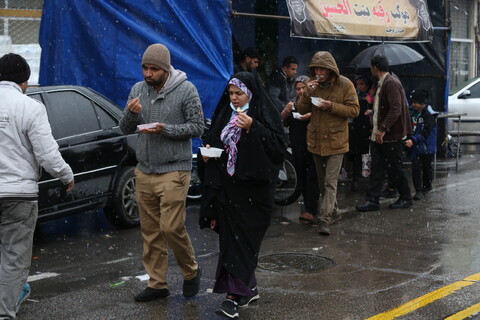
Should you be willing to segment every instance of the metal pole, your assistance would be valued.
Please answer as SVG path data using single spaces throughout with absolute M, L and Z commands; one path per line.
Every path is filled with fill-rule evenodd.
M 250 17 L 267 19 L 286 20 L 290 20 L 290 17 L 288 16 L 273 15 L 261 14 L 249 13 L 239 12 L 233 9 L 231 9 L 231 16 L 234 17 L 241 16 Z
M 456 162 L 456 172 L 458 172 L 458 163 L 459 159 L 460 145 L 460 134 L 461 116 L 462 116 L 461 113 L 458 117 L 458 121 L 457 136 L 457 145 Z

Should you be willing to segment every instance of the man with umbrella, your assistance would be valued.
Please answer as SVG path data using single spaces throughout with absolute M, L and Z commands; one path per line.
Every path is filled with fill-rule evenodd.
M 372 158 L 372 168 L 370 176 L 370 184 L 366 196 L 366 203 L 356 206 L 357 211 L 375 211 L 379 210 L 379 194 L 383 186 L 386 170 L 396 185 L 400 195 L 399 199 L 395 202 L 389 205 L 390 209 L 408 208 L 413 204 L 407 175 L 403 167 L 402 160 L 402 153 L 405 139 L 412 134 L 412 131 L 404 89 L 399 79 L 393 76 L 389 72 L 389 64 L 386 57 L 376 55 L 371 60 L 371 68 L 372 75 L 378 79 L 378 86 L 374 101 L 373 127 L 370 146 Z

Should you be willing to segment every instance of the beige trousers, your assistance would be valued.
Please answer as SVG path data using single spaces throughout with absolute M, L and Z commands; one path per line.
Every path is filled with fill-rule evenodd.
M 187 171 L 177 171 L 161 174 L 147 174 L 135 168 L 136 182 L 136 199 L 139 211 L 141 230 L 144 241 L 143 250 L 143 264 L 149 276 L 148 287 L 159 289 L 167 288 L 166 276 L 168 265 L 168 248 L 171 248 L 180 267 L 185 280 L 193 279 L 197 275 L 198 266 L 190 238 L 185 228 L 186 210 L 186 196 L 189 186 L 191 173 Z
M 321 156 L 314 154 L 314 160 L 317 173 L 321 199 L 322 198 L 319 216 L 318 218 L 320 222 L 326 223 L 328 225 L 340 219 L 339 209 L 336 197 L 337 193 L 337 185 L 340 172 L 344 156 L 344 154 L 340 154 L 328 156 Z

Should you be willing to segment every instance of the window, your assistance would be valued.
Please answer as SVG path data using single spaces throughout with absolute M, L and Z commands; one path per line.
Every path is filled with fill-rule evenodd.
M 470 65 L 473 52 L 472 51 L 474 44 L 473 40 L 471 39 L 472 27 L 472 15 L 470 14 L 473 10 L 473 5 L 472 1 L 466 0 L 457 0 L 449 2 L 451 15 L 452 27 L 452 38 L 450 64 L 450 89 L 469 79 L 473 70 Z
M 480 83 L 478 83 L 467 89 L 469 90 L 471 94 L 469 98 L 480 98 Z
M 30 94 L 29 97 L 42 103 L 43 103 L 43 101 L 40 94 Z
M 450 88 L 457 86 L 462 83 L 469 79 L 469 63 L 471 47 L 472 43 L 467 40 L 465 41 L 456 40 L 458 41 L 452 41 L 451 50 L 451 56 L 449 68 L 450 68 L 450 76 L 451 78 L 450 83 Z
M 53 135 L 57 139 L 77 135 L 100 130 L 99 123 L 92 102 L 86 97 L 75 91 L 61 91 L 59 92 L 51 92 L 47 93 L 47 110 L 48 112 Z
M 117 120 L 107 113 L 104 109 L 99 106 L 95 104 L 95 110 L 102 129 L 110 129 L 114 127 L 118 126 L 118 124 Z

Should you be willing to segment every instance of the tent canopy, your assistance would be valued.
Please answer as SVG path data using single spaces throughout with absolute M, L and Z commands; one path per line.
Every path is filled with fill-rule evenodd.
M 123 0 L 97 0 L 93 1 L 55 0 L 45 0 L 41 25 L 39 42 L 42 48 L 39 83 L 45 85 L 75 84 L 90 87 L 100 92 L 121 106 L 125 105 L 130 89 L 135 82 L 142 80 L 141 59 L 144 51 L 151 43 L 164 43 L 171 51 L 171 62 L 174 67 L 186 72 L 188 78 L 198 89 L 202 102 L 205 116 L 210 116 L 233 70 L 229 3 L 225 0 L 211 0 L 207 6 L 203 0 L 186 0 L 164 1 L 140 0 L 135 1 Z

